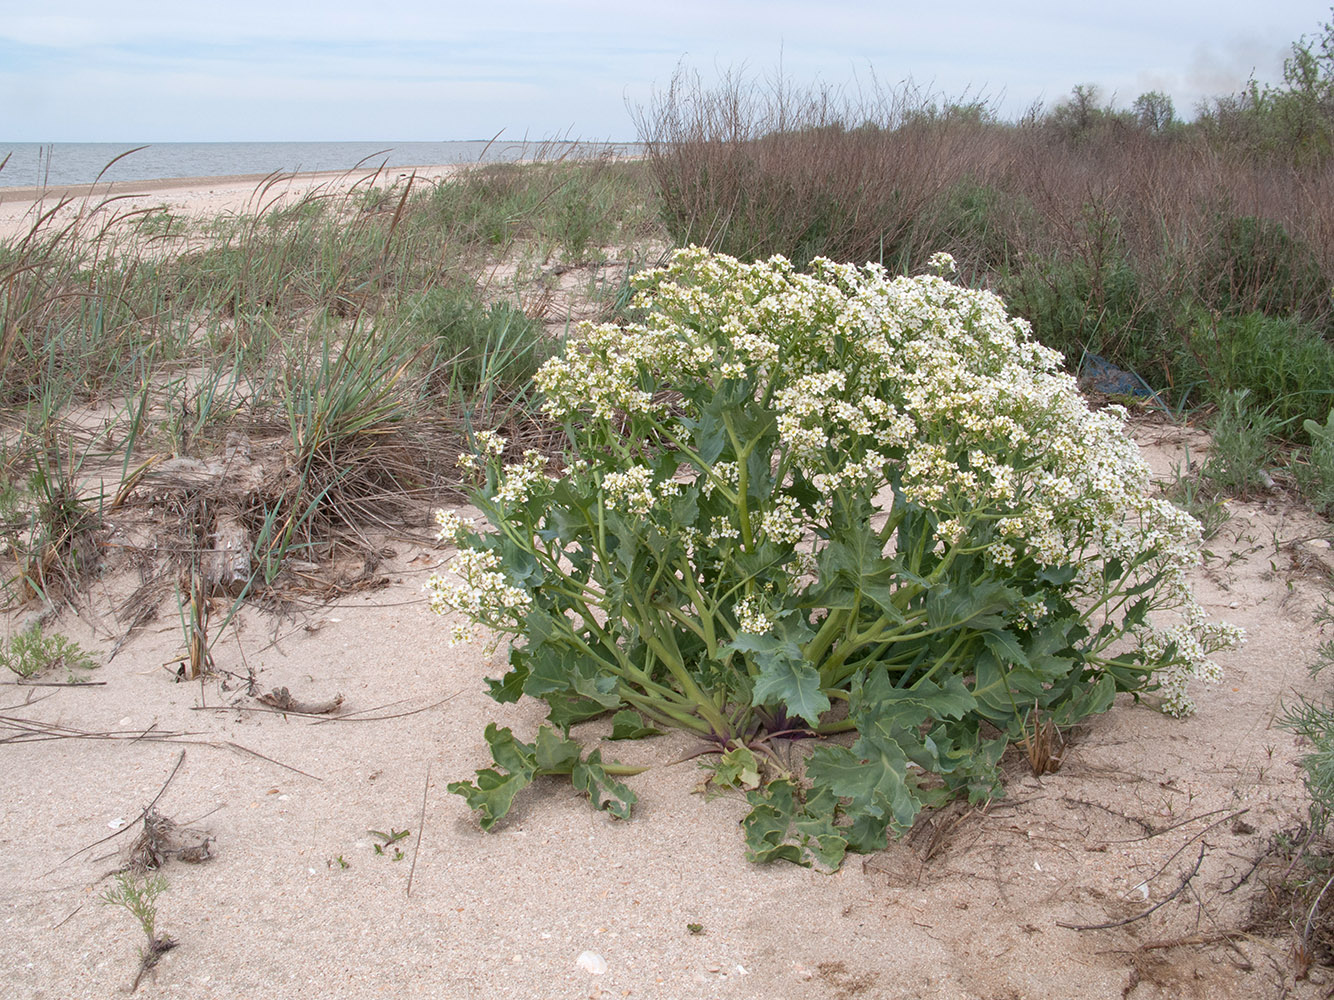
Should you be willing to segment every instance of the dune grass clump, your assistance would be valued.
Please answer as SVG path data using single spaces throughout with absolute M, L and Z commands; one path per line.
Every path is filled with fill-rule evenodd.
M 814 261 L 807 275 L 779 256 L 753 265 L 693 247 L 636 279 L 643 322 L 588 327 L 536 377 L 546 414 L 563 422 L 570 444 L 558 479 L 536 451 L 506 463 L 502 441 L 487 441 L 484 479 L 472 498 L 489 523 L 484 530 L 444 512 L 441 535 L 461 546 L 450 573 L 427 584 L 433 609 L 454 617 L 453 641 L 469 641 L 479 625 L 510 639 L 508 674 L 489 683 L 497 701 L 533 696 L 547 702 L 550 724 L 531 746 L 493 725 L 486 734 L 499 767 L 450 786 L 479 810 L 488 829 L 507 812 L 516 792 L 542 773 L 570 773 L 597 805 L 624 815 L 633 797 L 597 758 L 593 771 L 567 734 L 572 724 L 614 712 L 619 731 L 672 725 L 695 733 L 732 762 L 779 740 L 849 735 L 815 748 L 801 774 L 773 765 L 745 824 L 752 858 L 840 862 L 845 850 L 874 851 L 926 806 L 956 794 L 984 798 L 997 792 L 999 753 L 1045 718 L 1064 725 L 1109 707 L 1116 692 L 1157 693 L 1166 712 L 1189 712 L 1191 680 L 1218 678 L 1211 654 L 1238 642 L 1238 630 L 1207 621 L 1185 582 L 1200 542 L 1197 522 L 1150 491 L 1148 469 L 1124 431 L 1122 410 L 1090 411 L 1054 352 L 1038 344 L 995 296 L 933 276 L 892 278 L 882 269 Z
M 371 534 L 419 517 L 416 502 L 458 483 L 452 460 L 434 466 L 424 458 L 427 438 L 447 452 L 474 429 L 525 420 L 529 382 L 553 341 L 542 325 L 550 304 L 547 270 L 597 267 L 609 246 L 642 243 L 652 232 L 650 194 L 641 165 L 569 158 L 556 149 L 548 162 L 467 167 L 436 183 L 410 177 L 390 184 L 376 171 L 341 190 L 335 184 L 289 196 L 286 175 L 274 175 L 256 187 L 245 211 L 199 220 L 157 208 L 130 209 L 120 196 L 57 201 L 35 207 L 28 231 L 0 244 L 0 421 L 17 428 L 5 441 L 0 527 L 18 561 L 9 597 L 60 600 L 104 552 L 90 542 L 105 513 L 163 474 L 187 520 L 174 549 L 207 547 L 219 516 L 238 519 L 247 532 L 250 595 L 292 581 L 282 570 L 292 557 L 324 563 L 339 549 L 375 550 Z M 222 465 L 247 485 L 223 482 Z

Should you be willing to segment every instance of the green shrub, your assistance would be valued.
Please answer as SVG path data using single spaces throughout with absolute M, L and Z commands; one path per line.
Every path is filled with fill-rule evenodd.
M 1306 420 L 1323 421 L 1334 403 L 1334 346 L 1309 325 L 1295 318 L 1273 318 L 1257 312 L 1239 316 L 1225 316 L 1197 322 L 1188 339 L 1189 353 L 1180 359 L 1181 379 L 1205 383 L 1214 402 L 1220 402 L 1229 392 L 1247 391 L 1249 406 L 1265 410 L 1283 427 L 1294 435 Z
M 0 665 L 25 680 L 34 678 L 50 671 L 64 671 L 71 682 L 79 681 L 84 676 L 77 672 L 91 670 L 99 666 L 96 660 L 75 642 L 60 634 L 45 635 L 39 626 L 15 634 L 0 650 Z
M 1246 389 L 1225 392 L 1210 428 L 1211 442 L 1209 452 L 1201 471 L 1201 477 L 1215 492 L 1237 496 L 1245 496 L 1270 486 L 1273 482 L 1265 467 L 1275 453 L 1271 442 L 1282 426 L 1269 409 L 1255 405 Z
M 1298 481 L 1302 494 L 1317 512 L 1327 515 L 1334 511 L 1334 409 L 1331 409 L 1323 425 L 1309 419 L 1304 422 L 1304 429 L 1311 442 L 1308 464 L 1298 466 Z
M 482 390 L 510 390 L 526 385 L 550 351 L 540 321 L 530 317 L 516 305 L 505 300 L 486 305 L 472 288 L 453 286 L 433 287 L 419 298 L 410 312 L 410 323 L 429 346 L 429 388 L 433 393 L 460 392 L 472 398 Z
M 1061 257 L 1035 261 L 1001 279 L 1001 290 L 1013 310 L 1030 321 L 1037 337 L 1048 346 L 1062 352 L 1073 366 L 1086 353 L 1095 354 L 1161 385 L 1169 367 L 1168 329 L 1158 309 L 1142 295 L 1139 277 L 1126 260 L 1114 259 L 1100 267 L 1090 266 L 1086 261 Z
M 956 258 L 963 273 L 981 275 L 1001 270 L 1007 265 L 1013 233 L 1011 229 L 1018 217 L 1033 223 L 1028 211 L 1016 211 L 1014 196 L 998 188 L 968 178 L 952 186 L 933 209 L 934 244 L 948 251 Z

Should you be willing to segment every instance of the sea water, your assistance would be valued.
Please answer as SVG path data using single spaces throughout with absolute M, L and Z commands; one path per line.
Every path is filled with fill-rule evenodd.
M 9 159 L 0 171 L 0 187 L 59 186 L 92 183 L 100 177 L 103 182 L 264 174 L 279 172 L 343 171 L 358 167 L 399 167 L 510 160 L 569 152 L 572 144 L 545 144 L 496 140 L 439 142 L 221 142 L 199 143 L 0 143 L 0 160 Z M 577 151 L 584 156 L 605 150 L 622 154 L 638 151 L 634 143 L 579 143 Z

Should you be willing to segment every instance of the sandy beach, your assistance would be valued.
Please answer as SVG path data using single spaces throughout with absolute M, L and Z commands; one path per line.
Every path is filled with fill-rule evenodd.
M 1197 687 L 1198 714 L 1180 721 L 1127 699 L 1069 732 L 1057 772 L 1034 778 L 1021 752 L 1009 751 L 1005 797 L 983 806 L 954 805 L 922 819 L 905 839 L 829 874 L 781 863 L 762 867 L 747 862 L 739 822 L 748 809 L 739 795 L 705 798 L 690 736 L 602 744 L 603 756 L 650 769 L 628 781 L 641 801 L 626 823 L 594 811 L 566 783 L 538 781 L 494 832 L 483 834 L 464 802 L 445 788 L 491 762 L 482 731 L 492 720 L 531 740 L 544 714 L 539 703 L 495 704 L 483 682 L 506 668 L 477 646 L 448 648 L 449 622 L 428 612 L 422 586 L 450 554 L 430 541 L 425 509 L 418 530 L 387 536 L 363 577 L 330 598 L 295 593 L 266 611 L 248 605 L 218 633 L 212 673 L 193 683 L 176 678 L 186 648 L 180 617 L 169 597 L 132 631 L 126 603 L 140 581 L 138 564 L 110 543 L 90 589 L 47 626 L 74 638 L 103 662 L 87 686 L 2 686 L 0 892 L 7 944 L 0 968 L 5 996 L 62 1000 L 128 995 L 145 937 L 127 911 L 98 902 L 151 817 L 178 825 L 189 844 L 164 858 L 156 927 L 177 942 L 139 982 L 136 996 L 190 1000 L 319 997 L 544 998 L 1010 1000 L 1037 997 L 1123 1000 L 1326 996 L 1330 983 L 1321 965 L 1297 980 L 1289 929 L 1268 909 L 1274 838 L 1299 829 L 1308 808 L 1297 765 L 1304 747 L 1275 721 L 1295 696 L 1324 690 L 1307 672 L 1324 637 L 1313 619 L 1334 566 L 1325 523 L 1278 495 L 1230 506 L 1232 516 L 1192 581 L 1206 612 L 1245 627 L 1249 644 L 1223 657 L 1224 683 Z M 160 207 L 194 217 L 253 211 L 316 190 L 339 194 L 368 181 L 366 173 L 189 179 L 48 192 L 0 188 L 0 233 L 22 232 L 42 206 L 113 204 L 116 212 Z M 1144 420 L 1134 432 L 1159 477 L 1208 451 L 1203 436 L 1169 422 Z M 152 544 L 148 502 L 107 515 L 109 539 Z M 271 705 L 280 688 L 303 704 L 338 702 L 336 713 L 311 716 Z M 171 488 L 150 471 L 137 488 L 148 498 Z M 590 747 L 609 727 L 593 722 L 574 731 Z M 8 615 L 9 635 L 40 609 L 27 606 Z M 459 168 L 428 167 L 415 177 L 436 180 Z M 213 604 L 216 628 L 229 607 L 225 598 Z
M 1302 748 L 1273 721 L 1294 693 L 1314 691 L 1306 670 L 1320 637 L 1311 620 L 1330 561 L 1319 521 L 1277 502 L 1239 505 L 1195 583 L 1205 609 L 1246 627 L 1250 644 L 1225 658 L 1226 682 L 1198 689 L 1199 714 L 1180 722 L 1129 700 L 1074 731 L 1058 772 L 1035 779 L 1019 753 L 1007 759 L 1007 796 L 984 807 L 951 806 L 878 855 L 851 858 L 837 874 L 747 863 L 738 823 L 747 808 L 739 796 L 706 800 L 688 736 L 603 745 L 606 756 L 651 769 L 630 781 L 641 801 L 628 823 L 594 812 L 562 782 L 538 783 L 494 833 L 483 833 L 447 784 L 490 762 L 481 732 L 493 720 L 531 738 L 543 714 L 535 702 L 500 707 L 485 696 L 483 678 L 504 671 L 478 647 L 447 648 L 447 623 L 426 610 L 421 586 L 448 553 L 411 539 L 387 540 L 381 585 L 327 603 L 295 601 L 276 614 L 245 609 L 214 649 L 216 673 L 200 682 L 177 683 L 183 632 L 171 611 L 142 626 L 84 687 L 4 688 L 0 897 L 5 911 L 7 995 L 58 999 L 123 995 L 134 977 L 143 936 L 127 912 L 98 902 L 141 830 L 145 807 L 208 838 L 208 861 L 166 860 L 157 926 L 178 943 L 139 984 L 140 997 L 225 998 L 275 997 L 744 998 L 1308 997 L 1325 993 L 1321 970 L 1294 983 L 1283 935 L 1248 931 L 1267 898 L 1254 866 L 1280 831 L 1296 829 L 1306 810 L 1295 764 Z M 130 568 L 109 571 L 57 626 L 105 660 L 124 628 L 111 610 L 136 581 Z M 1159 473 L 1203 443 L 1179 428 L 1149 423 L 1136 432 Z M 281 687 L 305 703 L 343 699 L 335 716 L 283 715 L 259 698 Z M 603 731 L 593 723 L 575 731 L 590 743 Z
M 0 239 L 24 235 L 42 214 L 63 205 L 56 219 L 72 218 L 78 211 L 95 210 L 109 217 L 161 209 L 193 219 L 204 219 L 223 214 L 261 214 L 313 193 L 337 197 L 357 189 L 445 179 L 463 168 L 458 164 L 300 173 L 256 174 L 118 182 L 57 187 L 0 187 Z

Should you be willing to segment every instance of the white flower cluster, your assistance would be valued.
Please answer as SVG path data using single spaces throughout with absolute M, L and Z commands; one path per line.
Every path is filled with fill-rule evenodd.
M 615 509 L 634 514 L 647 514 L 653 506 L 652 477 L 651 470 L 641 466 L 636 466 L 624 472 L 615 472 L 607 474 L 602 481 L 608 505 Z
M 775 495 L 767 509 L 761 510 L 758 523 L 769 539 L 779 544 L 795 544 L 803 538 L 805 533 L 805 518 L 795 497 L 781 493 Z
M 928 267 L 932 270 L 941 275 L 946 275 L 955 273 L 957 269 L 956 262 L 952 255 L 944 251 L 940 251 L 933 254 L 928 261 Z
M 524 450 L 522 462 L 506 465 L 496 490 L 496 499 L 503 503 L 510 504 L 522 503 L 532 496 L 536 487 L 543 486 L 549 482 L 545 474 L 547 458 L 535 449 Z
M 1159 581 L 1153 606 L 1180 615 L 1179 635 L 1146 631 L 1140 639 L 1156 649 L 1176 649 L 1181 666 L 1162 679 L 1169 711 L 1187 711 L 1186 682 L 1217 672 L 1207 654 L 1236 642 L 1236 633 L 1205 624 L 1185 580 L 1198 557 L 1198 525 L 1174 507 L 1148 497 L 1149 471 L 1124 429 L 1125 412 L 1113 407 L 1092 413 L 1056 353 L 1033 340 L 1027 322 L 1010 317 L 998 296 L 949 282 L 955 261 L 943 252 L 929 262 L 939 275 L 891 278 L 879 265 L 860 267 L 818 260 L 802 275 L 781 257 L 750 264 L 694 247 L 677 251 L 667 267 L 634 278 L 647 306 L 644 322 L 624 326 L 584 324 L 564 355 L 544 363 L 536 379 L 549 415 L 605 426 L 606 438 L 630 432 L 657 435 L 647 446 L 691 441 L 698 428 L 718 419 L 701 410 L 706 393 L 685 392 L 692 385 L 735 394 L 735 379 L 747 379 L 748 405 L 767 408 L 779 436 L 773 463 L 780 487 L 752 518 L 752 525 L 781 543 L 821 537 L 818 522 L 844 487 L 883 497 L 892 482 L 895 502 L 931 510 L 945 546 L 968 546 L 982 526 L 989 535 L 979 547 L 994 567 L 1010 568 L 1024 561 L 1079 568 L 1071 596 L 1095 598 L 1106 585 L 1097 567 L 1114 558 Z M 648 468 L 630 467 L 605 474 L 601 481 L 611 506 L 638 515 L 650 514 L 670 491 L 668 483 L 654 484 Z M 692 471 L 703 498 L 739 488 L 737 465 L 726 458 Z M 542 474 L 535 460 L 507 467 L 498 491 L 510 502 L 530 496 Z M 688 546 L 734 542 L 741 522 L 736 514 L 712 517 L 707 527 L 684 538 Z M 823 501 L 804 510 L 783 489 L 799 479 L 814 485 Z
M 456 611 L 461 613 L 470 621 L 453 625 L 450 646 L 471 642 L 474 636 L 471 624 L 501 625 L 523 617 L 531 605 L 531 595 L 522 589 L 512 586 L 498 569 L 499 559 L 493 551 L 464 548 L 451 561 L 446 570 L 456 579 L 452 582 L 439 575 L 433 575 L 425 584 L 430 611 L 440 614 Z
M 463 517 L 455 510 L 438 509 L 435 513 L 435 520 L 439 529 L 437 535 L 438 540 L 452 544 L 457 543 L 462 535 L 472 530 L 475 519 Z
M 738 621 L 738 627 L 741 632 L 759 635 L 768 632 L 774 624 L 773 618 L 766 612 L 763 602 L 757 598 L 749 597 L 744 598 L 735 605 L 735 611 Z
M 476 471 L 480 469 L 483 462 L 490 458 L 498 458 L 503 454 L 508 442 L 506 438 L 490 430 L 483 430 L 476 433 L 473 439 L 476 446 L 476 452 L 464 452 L 459 455 L 456 463 L 459 468 L 469 471 Z

